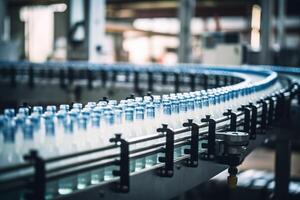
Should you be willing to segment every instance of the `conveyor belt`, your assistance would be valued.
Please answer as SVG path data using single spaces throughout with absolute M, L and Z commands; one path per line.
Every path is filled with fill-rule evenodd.
M 175 89 L 175 94 L 160 97 L 156 95 L 145 97 L 140 101 L 146 103 L 142 106 L 155 104 L 156 97 L 162 105 L 161 112 L 156 115 L 150 128 L 149 121 L 142 121 L 129 127 L 126 121 L 122 122 L 121 126 L 106 127 L 106 136 L 101 136 L 105 141 L 101 143 L 94 143 L 74 152 L 69 152 L 64 148 L 55 155 L 43 149 L 57 145 L 50 142 L 43 145 L 34 144 L 37 151 L 25 152 L 20 151 L 19 156 L 26 154 L 26 158 L 23 162 L 13 163 L 17 160 L 10 160 L 0 168 L 0 188 L 2 199 L 18 199 L 25 196 L 35 199 L 96 199 L 100 198 L 105 199 L 169 199 L 209 179 L 229 167 L 234 167 L 240 163 L 247 154 L 264 140 L 267 128 L 284 113 L 286 103 L 299 92 L 299 85 L 292 83 L 283 86 L 278 79 L 277 73 L 268 69 L 244 67 L 239 68 L 229 67 L 214 67 L 184 64 L 168 67 L 159 65 L 135 66 L 126 64 L 110 65 L 102 65 L 83 63 L 47 63 L 43 64 L 2 62 L 0 66 L 2 74 L 5 78 L 0 84 L 27 85 L 32 86 L 41 82 L 46 78 L 40 72 L 51 74 L 50 81 L 43 84 L 50 85 L 61 85 L 65 80 L 81 82 L 89 87 L 92 81 L 93 87 L 98 84 L 100 88 L 108 83 L 117 85 L 132 84 L 137 91 L 142 87 L 148 88 L 165 87 L 166 91 Z M 175 112 L 170 110 L 170 116 L 166 111 L 170 98 L 190 100 L 193 106 L 186 111 Z M 53 126 L 56 131 L 56 139 L 68 132 L 59 126 L 59 114 L 55 109 L 51 115 L 50 106 L 48 111 L 40 116 L 40 120 L 44 121 L 49 119 L 54 120 Z M 227 139 L 215 139 L 226 133 L 230 140 L 241 139 L 241 136 L 229 136 L 231 132 L 241 131 L 247 134 L 247 143 L 240 141 L 240 147 L 230 146 L 223 147 Z M 1 119 L 1 135 L 7 137 L 8 126 L 10 122 L 18 122 L 18 116 L 11 116 L 8 111 Z M 181 94 L 176 93 L 185 86 L 186 90 L 202 88 L 209 89 Z M 93 142 L 89 136 L 81 137 L 73 136 L 69 139 Z M 79 116 L 83 116 L 86 111 L 79 109 L 76 123 L 81 123 Z M 102 131 L 101 127 L 97 128 L 88 127 L 84 132 Z M 67 68 L 69 74 L 62 78 L 60 73 Z M 201 77 L 200 81 L 195 87 L 194 76 Z M 70 77 L 70 68 L 73 72 L 78 72 L 76 77 Z M 61 184 L 73 186 L 63 191 Z M 164 83 L 164 76 L 173 77 Z M 68 111 L 65 116 L 72 116 L 72 111 Z M 155 162 L 147 165 L 148 158 Z M 124 134 L 114 136 L 116 131 Z M 237 153 L 228 153 L 228 148 Z M 63 141 L 62 146 L 67 145 L 68 141 Z M 93 181 L 93 176 L 97 175 L 97 181 Z M 7 151 L 1 151 L 2 158 Z M 214 87 L 221 87 L 221 89 L 210 89 Z M 139 102 L 138 98 L 127 102 L 135 101 Z M 22 150 L 26 148 L 14 145 Z M 243 147 L 247 147 L 247 151 L 242 151 Z M 116 80 L 112 79 L 117 72 Z M 92 120 L 89 113 L 88 120 Z M 197 102 L 202 104 L 197 107 Z M 83 70 L 87 76 L 83 76 Z M 103 104 L 102 100 L 98 106 Z

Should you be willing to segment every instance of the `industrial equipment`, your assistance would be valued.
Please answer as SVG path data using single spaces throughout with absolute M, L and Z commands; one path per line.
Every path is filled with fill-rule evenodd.
M 289 75 L 279 77 L 275 71 L 285 71 L 280 67 L 269 68 L 264 66 L 224 67 L 214 67 L 191 64 L 182 64 L 168 67 L 161 65 L 137 66 L 126 64 L 107 65 L 91 64 L 82 62 L 37 64 L 26 62 L 1 62 L 1 87 L 13 90 L 19 95 L 27 95 L 17 87 L 33 93 L 38 87 L 48 90 L 55 87 L 64 90 L 71 85 L 75 85 L 92 90 L 105 87 L 116 87 L 131 89 L 140 96 L 131 94 L 119 101 L 105 97 L 97 96 L 98 100 L 81 103 L 41 106 L 24 104 L 17 110 L 6 108 L 0 118 L 1 141 L 0 184 L 0 199 L 166 199 L 170 199 L 206 181 L 228 168 L 228 184 L 234 188 L 237 183 L 237 167 L 251 151 L 267 138 L 269 127 L 276 123 L 284 121 L 288 117 L 292 101 L 299 98 L 299 70 L 294 68 L 288 71 Z

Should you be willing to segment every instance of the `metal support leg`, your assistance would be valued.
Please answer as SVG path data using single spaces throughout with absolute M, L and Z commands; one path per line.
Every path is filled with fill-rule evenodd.
M 288 137 L 288 136 L 284 135 L 284 133 L 279 133 L 277 137 L 276 146 L 275 170 L 275 199 L 278 200 L 287 200 L 289 199 L 288 190 L 290 177 L 291 157 L 291 142 Z
M 30 66 L 28 72 L 29 77 L 28 82 L 28 84 L 29 88 L 33 88 L 34 86 L 34 70 L 33 66 Z
M 10 77 L 10 84 L 12 87 L 16 87 L 17 82 L 16 81 L 16 70 L 14 66 L 13 65 L 9 71 Z
M 148 72 L 148 90 L 149 92 L 153 92 L 153 84 L 154 83 L 153 76 L 153 72 L 149 71 Z
M 65 78 L 65 70 L 64 69 L 60 69 L 59 72 L 60 87 L 63 89 L 66 87 Z
M 189 62 L 191 53 L 191 30 L 190 28 L 191 24 L 191 20 L 194 14 L 195 7 L 196 5 L 196 1 L 194 0 L 180 0 L 179 7 L 179 11 L 180 29 L 180 33 L 179 38 L 180 42 L 178 54 L 179 62 Z
M 190 74 L 190 85 L 191 91 L 195 91 L 196 83 L 196 75 L 194 74 Z
M 203 77 L 203 86 L 205 90 L 208 89 L 208 76 L 204 74 Z
M 139 73 L 140 72 L 136 71 L 134 73 L 134 92 L 139 93 L 139 89 L 140 91 L 139 86 Z
M 45 163 L 43 159 L 39 156 L 37 151 L 33 150 L 31 150 L 29 154 L 24 156 L 24 159 L 34 164 L 34 176 L 33 191 L 33 195 L 29 195 L 29 199 L 37 199 L 41 200 L 45 199 L 46 181 L 46 174 Z
M 74 80 L 74 69 L 71 67 L 69 67 L 68 70 L 68 85 L 71 86 L 73 84 Z
M 101 75 L 102 85 L 105 89 L 106 86 L 107 80 L 107 72 L 105 70 L 101 70 Z
M 276 116 L 279 123 L 280 124 L 279 131 L 276 136 L 276 146 L 275 169 L 275 200 L 281 200 L 283 199 L 288 200 L 289 198 L 289 183 L 290 179 L 291 159 L 291 136 L 288 130 L 290 125 L 289 116 L 290 103 L 291 99 L 289 97 L 285 97 L 283 93 L 280 93 L 277 98 L 278 102 L 276 112 L 277 110 Z M 284 128 L 284 131 L 280 128 Z
M 180 80 L 179 73 L 174 73 L 174 80 L 175 78 L 174 87 L 174 92 L 177 93 L 179 92 L 180 82 Z

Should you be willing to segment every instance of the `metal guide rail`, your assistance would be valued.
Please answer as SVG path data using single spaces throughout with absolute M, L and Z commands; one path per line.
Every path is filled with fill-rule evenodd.
M 82 199 L 86 195 L 90 195 L 90 199 L 99 197 L 99 191 L 101 196 L 108 199 L 121 198 L 130 199 L 158 197 L 155 194 L 145 197 L 139 191 L 132 191 L 131 184 L 135 184 L 137 177 L 147 174 L 151 177 L 155 176 L 162 177 L 176 177 L 176 172 L 178 169 L 177 163 L 181 163 L 186 168 L 201 168 L 203 161 L 210 166 L 214 166 L 215 163 L 223 165 L 211 170 L 215 172 L 204 179 L 206 180 L 229 166 L 230 177 L 234 177 L 237 172 L 235 167 L 240 164 L 247 153 L 244 149 L 255 140 L 265 134 L 267 129 L 274 121 L 285 115 L 292 99 L 299 93 L 299 85 L 294 84 L 285 89 L 253 104 L 243 105 L 236 114 L 230 110 L 224 113 L 224 117 L 219 119 L 212 119 L 209 115 L 202 119 L 203 123 L 199 124 L 194 123 L 192 119 L 183 124 L 183 128 L 175 130 L 170 129 L 166 123 L 156 130 L 162 134 L 156 134 L 149 136 L 127 141 L 118 134 L 110 140 L 112 144 L 101 148 L 47 159 L 42 159 L 36 151 L 32 151 L 23 157 L 28 163 L 0 169 L 0 177 L 2 177 L 0 184 L 0 190 L 3 197 L 19 198 L 18 194 L 29 199 L 47 199 L 46 192 L 48 184 L 56 180 L 87 172 L 109 166 L 118 166 L 113 169 L 114 178 L 108 181 L 88 186 L 85 188 L 66 195 L 58 195 L 52 198 L 65 199 Z M 155 163 L 150 166 L 144 166 L 139 172 L 132 172 L 130 168 L 130 161 L 159 154 L 159 162 Z M 119 149 L 120 153 L 100 155 L 91 158 L 90 154 L 105 152 L 113 149 Z M 174 150 L 179 147 L 184 147 L 184 154 L 174 158 Z M 170 198 L 174 196 L 176 191 L 162 193 L 164 198 Z M 81 156 L 86 156 L 86 159 L 79 162 L 69 160 Z M 149 140 L 160 140 L 155 145 L 146 145 Z M 162 178 L 160 180 L 165 180 L 172 185 L 178 183 Z M 130 150 L 128 149 L 134 144 L 137 148 Z M 141 188 L 150 187 L 145 185 L 140 185 Z M 188 179 L 193 179 L 191 173 Z M 182 137 L 174 138 L 179 135 L 183 135 Z M 137 145 L 144 143 L 143 147 Z M 179 191 L 188 189 L 184 187 Z M 144 184 L 141 180 L 137 183 Z M 64 161 L 68 164 L 60 164 Z M 203 180 L 197 180 L 197 184 Z M 103 195 L 108 192 L 110 195 Z M 187 187 L 192 187 L 188 183 Z M 239 134 L 240 131 L 244 132 Z

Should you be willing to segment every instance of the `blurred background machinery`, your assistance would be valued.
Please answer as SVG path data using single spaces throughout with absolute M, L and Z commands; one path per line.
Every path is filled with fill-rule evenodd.
M 0 4 L 1 14 L 0 18 L 1 44 L 1 58 L 13 60 L 24 59 L 39 62 L 50 60 L 85 60 L 106 62 L 127 61 L 135 63 L 157 62 L 165 64 L 180 62 L 201 62 L 205 64 L 271 64 L 295 66 L 299 66 L 299 21 L 298 2 L 290 0 L 266 1 L 245 0 L 239 1 L 230 0 L 222 1 L 206 1 L 186 0 L 178 1 L 166 0 L 162 1 L 148 0 L 140 1 L 130 0 L 120 1 L 116 0 L 98 1 L 88 0 L 62 1 L 58 0 L 50 1 L 4 0 Z

